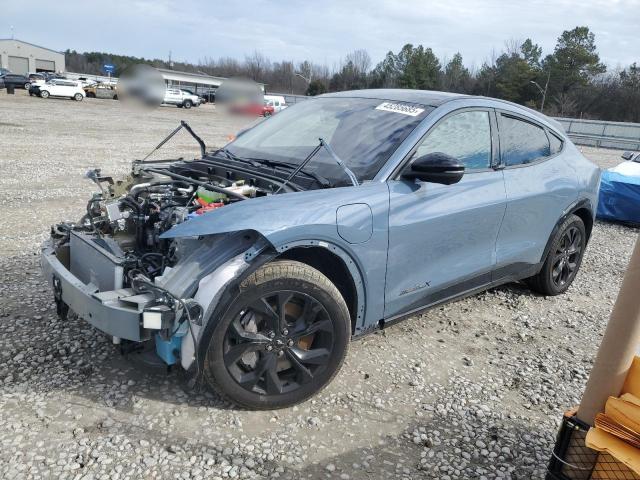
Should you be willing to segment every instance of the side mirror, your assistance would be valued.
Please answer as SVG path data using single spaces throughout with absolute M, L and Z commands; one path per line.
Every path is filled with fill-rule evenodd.
M 427 182 L 449 185 L 459 182 L 464 174 L 465 166 L 457 159 L 449 155 L 439 152 L 433 152 L 417 158 L 408 166 L 402 174 L 402 178 L 415 180 L 416 179 Z

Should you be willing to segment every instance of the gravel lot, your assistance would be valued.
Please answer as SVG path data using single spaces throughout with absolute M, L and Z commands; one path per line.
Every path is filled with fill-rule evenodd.
M 105 173 L 125 173 L 132 158 L 141 158 L 184 118 L 211 145 L 219 145 L 242 125 L 239 120 L 226 118 L 209 105 L 188 111 L 166 106 L 151 112 L 126 111 L 118 101 L 88 99 L 84 102 L 31 98 L 19 91 L 14 97 L 0 94 L 0 149 L 0 200 L 2 227 L 0 238 L 0 463 L 0 478 L 136 479 L 141 478 L 328 478 L 351 479 L 408 478 L 446 479 L 463 478 L 543 478 L 562 411 L 578 402 L 638 230 L 613 224 L 597 223 L 579 276 L 567 294 L 552 298 L 538 297 L 521 285 L 510 285 L 436 309 L 354 343 L 342 372 L 323 393 L 298 407 L 272 412 L 237 411 L 212 393 L 190 391 L 178 373 L 147 373 L 123 358 L 109 340 L 75 317 L 63 323 L 56 316 L 51 294 L 39 272 L 38 247 L 52 222 L 79 218 L 93 186 L 81 176 L 90 167 L 101 166 Z M 198 147 L 186 133 L 179 133 L 164 155 L 195 156 Z M 618 162 L 620 152 L 586 149 L 584 154 L 605 168 Z

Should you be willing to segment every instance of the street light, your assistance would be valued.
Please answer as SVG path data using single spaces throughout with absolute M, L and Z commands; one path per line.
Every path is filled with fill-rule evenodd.
M 542 99 L 541 103 L 540 112 L 543 112 L 546 96 L 550 77 L 550 73 L 549 71 L 544 89 L 535 81 L 531 80 L 530 79 L 530 83 L 536 86 L 541 93 L 542 95 Z
M 308 86 L 311 82 L 311 73 L 308 78 L 301 74 L 296 72 L 295 75 L 296 76 L 300 77 L 300 78 L 304 79 Z

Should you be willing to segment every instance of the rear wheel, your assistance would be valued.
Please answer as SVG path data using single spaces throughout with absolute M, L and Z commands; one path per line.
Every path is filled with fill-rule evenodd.
M 240 406 L 255 409 L 271 409 L 287 407 L 302 402 L 325 387 L 339 371 L 347 353 L 351 329 L 348 309 L 339 291 L 321 272 L 303 263 L 292 261 L 276 261 L 260 268 L 241 284 L 240 291 L 225 315 L 216 326 L 209 339 L 205 363 L 205 374 L 210 386 Z
M 30 81 L 29 83 L 25 83 L 24 85 L 24 89 L 28 91 L 30 89 L 31 85 Z
M 43 98 L 48 98 L 49 96 L 49 92 L 45 90 L 41 90 L 40 95 Z
M 526 280 L 529 286 L 534 290 L 545 295 L 557 295 L 566 291 L 574 280 L 581 264 L 586 244 L 586 230 L 583 222 L 577 215 L 570 215 L 558 229 L 553 239 L 548 253 L 542 268 L 538 274 Z
M 79 93 L 78 93 L 74 95 L 74 99 L 77 101 L 82 101 L 83 99 L 83 95 Z

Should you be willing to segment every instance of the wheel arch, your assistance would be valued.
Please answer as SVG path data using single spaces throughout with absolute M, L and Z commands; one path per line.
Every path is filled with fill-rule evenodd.
M 594 209 L 589 199 L 582 199 L 575 202 L 568 207 L 559 218 L 550 234 L 541 259 L 540 265 L 542 264 L 547 256 L 553 240 L 559 228 L 568 217 L 573 214 L 577 215 L 583 222 L 585 226 L 586 236 L 586 243 L 588 243 L 593 228 L 594 220 Z
M 274 260 L 282 259 L 293 260 L 306 264 L 318 270 L 332 282 L 341 293 L 349 310 L 351 322 L 351 333 L 355 334 L 357 327 L 362 321 L 364 309 L 362 282 L 354 262 L 343 252 L 338 247 L 321 242 L 316 242 L 305 244 L 301 244 L 297 244 L 284 246 L 285 247 L 277 250 L 281 252 Z

